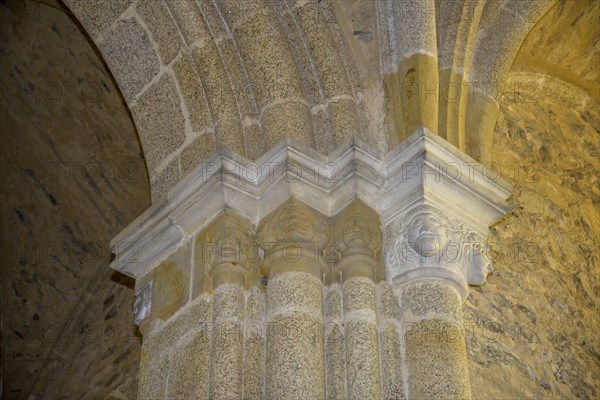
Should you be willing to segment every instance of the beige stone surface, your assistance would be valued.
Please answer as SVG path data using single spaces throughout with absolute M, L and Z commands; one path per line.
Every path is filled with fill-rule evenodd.
M 290 398 L 307 399 L 325 399 L 325 385 L 323 325 L 323 302 L 322 285 L 319 279 L 311 274 L 303 272 L 286 272 L 280 270 L 269 277 L 267 288 L 267 334 L 265 398 L 270 399 Z M 283 230 L 275 234 L 302 235 L 302 239 L 307 240 L 302 231 Z M 288 214 L 279 214 L 275 213 L 275 217 Z M 288 261 L 293 271 L 295 267 Z
M 600 102 L 600 80 L 599 63 L 600 41 L 598 41 L 597 22 L 600 17 L 600 4 L 595 1 L 572 1 L 560 0 L 531 31 L 515 59 L 513 70 L 527 70 L 549 74 L 588 92 L 596 102 Z M 565 32 L 563 25 L 568 25 L 569 29 Z
M 243 388 L 244 398 L 251 399 L 260 399 L 264 398 L 265 387 L 264 389 L 266 353 L 266 333 L 265 328 L 266 294 L 262 285 L 251 289 L 247 294 L 246 301 L 244 333 L 243 378 Z
M 266 389 L 266 399 L 274 399 L 290 398 L 306 400 L 325 399 L 324 362 L 324 358 L 322 322 L 307 314 L 293 311 L 287 315 L 281 315 L 269 320 L 267 340 Z
M 554 1 L 454 2 L 466 6 L 455 20 L 446 13 L 449 2 L 341 1 L 149 1 L 67 2 L 67 6 L 98 46 L 134 116 L 150 174 L 153 200 L 157 201 L 221 145 L 254 160 L 284 137 L 292 137 L 327 155 L 345 141 L 357 136 L 380 150 L 389 150 L 416 127 L 425 125 L 488 166 L 513 184 L 513 214 L 493 228 L 490 246 L 496 269 L 482 288 L 473 288 L 461 315 L 461 301 L 452 287 L 425 281 L 399 289 L 399 299 L 381 279 L 383 269 L 377 254 L 366 262 L 367 273 L 357 273 L 359 256 L 342 273 L 315 259 L 310 246 L 327 238 L 332 224 L 311 211 L 282 216 L 279 241 L 299 241 L 310 256 L 287 265 L 280 250 L 265 253 L 278 259 L 261 267 L 221 258 L 221 263 L 192 261 L 191 245 L 156 269 L 153 316 L 139 328 L 145 333 L 138 397 L 351 398 L 405 398 L 469 397 L 464 348 L 466 342 L 474 398 L 597 398 L 600 391 L 598 300 L 599 196 L 598 190 L 600 113 L 598 2 L 561 0 L 547 13 Z M 148 204 L 145 167 L 127 110 L 101 60 L 63 11 L 48 15 L 47 8 L 62 6 L 49 0 L 50 7 L 26 0 L 1 3 L 3 174 L 3 251 L 8 267 L 2 276 L 3 397 L 135 398 L 139 342 L 130 321 L 131 282 L 110 275 L 107 252 L 88 257 Z M 462 84 L 462 95 L 456 102 L 423 95 L 421 86 L 403 101 L 407 84 L 416 82 L 436 91 L 436 84 Z M 49 176 L 55 165 L 84 164 L 92 160 L 97 167 L 66 183 Z M 101 93 L 92 102 L 80 96 L 82 87 Z M 132 167 L 141 179 L 122 180 Z M 57 331 L 56 341 L 43 336 Z
M 573 87 L 536 74 L 530 74 L 516 80 L 529 89 L 518 96 L 508 96 L 503 103 L 495 135 L 493 159 L 501 169 L 501 174 L 513 184 L 513 214 L 494 228 L 489 242 L 496 268 L 481 289 L 472 289 L 464 309 L 471 377 L 474 398 L 507 397 L 568 398 L 595 398 L 600 393 L 597 331 L 600 324 L 598 317 L 599 269 L 597 250 L 600 246 L 598 173 L 600 166 L 598 155 L 600 147 L 598 105 Z
M 171 75 L 165 73 L 140 95 L 132 109 L 132 115 L 136 123 L 146 158 L 148 169 L 151 174 L 159 169 L 159 164 L 185 141 L 184 124 L 184 118 L 181 110 L 181 106 L 174 79 Z
M 349 399 L 379 398 L 381 394 L 381 384 L 380 361 L 377 323 L 376 318 L 375 285 L 370 279 L 362 278 L 356 278 L 345 281 L 343 287 L 345 353 L 347 377 L 347 395 Z
M 208 393 L 209 383 L 208 379 L 209 375 L 210 357 L 209 351 L 210 347 L 210 338 L 209 333 L 205 330 L 201 330 L 193 334 L 191 338 L 176 346 L 173 346 L 172 353 L 172 361 L 170 367 L 168 385 L 166 396 L 170 399 L 186 400 L 191 399 L 209 399 Z M 166 368 L 163 364 L 161 367 Z
M 471 390 L 469 384 L 469 370 L 466 357 L 464 332 L 459 325 L 436 319 L 429 319 L 420 321 L 405 328 L 404 335 L 406 346 L 407 367 L 409 387 L 409 396 L 413 399 L 429 399 L 433 398 L 440 399 L 469 399 Z
M 327 398 L 336 399 L 343 399 L 347 397 L 347 384 L 345 362 L 345 349 L 343 328 L 342 321 L 342 295 L 340 285 L 330 285 L 325 289 L 324 302 L 324 313 L 325 317 L 324 332 L 325 370 L 326 394 Z
M 135 96 L 159 73 L 159 60 L 147 31 L 133 18 L 127 18 L 116 22 L 115 28 L 106 33 L 106 39 L 98 45 L 112 73 L 119 84 L 120 89 L 128 103 L 132 104 Z M 140 65 L 136 60 L 145 60 Z
M 136 10 L 149 30 L 153 40 L 157 45 L 159 54 L 161 59 L 162 65 L 169 65 L 178 53 L 182 45 L 182 38 L 174 19 L 170 14 L 166 5 L 163 1 L 151 0 L 141 0 L 136 5 Z

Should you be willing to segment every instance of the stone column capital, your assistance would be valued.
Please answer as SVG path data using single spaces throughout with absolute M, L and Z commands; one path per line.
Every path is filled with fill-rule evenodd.
M 302 250 L 303 257 L 308 255 L 320 265 L 334 264 L 332 255 L 344 256 L 340 268 L 350 261 L 350 253 L 368 253 L 376 260 L 384 250 L 385 278 L 390 283 L 428 276 L 447 279 L 460 287 L 466 296 L 468 284 L 482 284 L 491 267 L 485 242 L 491 226 L 511 211 L 506 199 L 510 196 L 510 186 L 490 169 L 480 164 L 425 128 L 421 128 L 389 153 L 383 154 L 356 139 L 345 143 L 327 157 L 290 138 L 282 140 L 254 163 L 225 149 L 221 149 L 193 171 L 160 202 L 153 205 L 112 241 L 113 268 L 137 279 L 144 278 L 163 261 L 229 211 L 247 222 L 225 221 L 220 236 L 212 238 L 223 245 L 224 253 L 215 253 L 214 263 L 230 259 L 238 243 L 246 241 L 246 233 L 258 228 L 258 241 L 271 259 L 283 258 L 283 250 L 292 246 Z M 442 239 L 463 256 L 458 263 L 432 264 L 431 260 L 442 254 L 449 258 L 449 249 L 429 248 L 436 233 L 438 242 Z M 357 216 L 346 215 L 344 209 L 359 200 L 370 213 L 358 212 Z M 441 224 L 439 232 L 418 233 L 418 224 L 432 227 Z M 380 247 L 378 238 L 367 243 L 366 236 L 374 238 L 382 231 L 384 246 Z M 377 222 L 383 229 L 374 229 L 372 222 Z M 328 225 L 333 220 L 333 232 Z
M 468 293 L 468 285 L 481 285 L 485 282 L 487 274 L 493 269 L 484 237 L 466 228 L 464 224 L 438 207 L 419 201 L 389 220 L 386 225 L 385 256 L 389 281 L 394 284 L 402 284 L 416 279 L 433 278 L 450 280 L 459 290 L 465 299 Z
M 285 270 L 305 271 L 320 277 L 327 268 L 323 258 L 323 250 L 327 243 L 329 235 L 329 228 L 326 218 L 322 215 L 296 199 L 292 198 L 262 220 L 257 233 L 258 242 L 265 254 L 265 266 L 269 271 L 269 275 Z
M 378 214 L 360 200 L 356 200 L 332 219 L 332 240 L 338 254 L 336 269 L 342 273 L 343 281 L 355 277 L 367 277 L 375 281 L 378 275 L 378 266 L 381 253 L 382 242 L 381 222 Z
M 213 289 L 225 283 L 234 283 L 244 286 L 247 276 L 252 268 L 261 263 L 261 256 L 254 240 L 252 227 L 250 223 L 234 213 L 227 210 L 217 217 L 201 234 L 196 237 L 196 259 L 204 265 L 205 274 L 211 279 Z

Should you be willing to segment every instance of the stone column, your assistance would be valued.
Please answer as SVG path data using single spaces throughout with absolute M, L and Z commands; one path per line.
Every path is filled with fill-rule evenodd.
M 408 384 L 407 392 L 410 399 L 467 399 L 471 397 L 462 310 L 462 304 L 468 294 L 468 283 L 481 284 L 489 270 L 487 264 L 479 262 L 469 250 L 472 233 L 468 233 L 461 223 L 438 208 L 423 201 L 409 207 L 387 223 L 386 232 L 386 254 L 393 291 L 403 309 L 401 321 L 402 331 L 402 348 L 406 358 L 406 377 Z
M 292 198 L 272 214 L 265 219 L 258 233 L 259 242 L 265 250 L 265 263 L 268 275 L 267 292 L 267 326 L 266 383 L 266 398 L 275 400 L 284 399 L 297 399 L 316 400 L 325 398 L 323 327 L 322 277 L 325 270 L 325 264 L 320 253 L 326 241 L 325 232 L 325 219 L 320 215 Z
M 210 268 L 209 273 L 213 289 L 213 302 L 210 387 L 210 398 L 227 399 L 241 399 L 243 392 L 243 339 L 246 279 L 249 271 L 249 259 L 247 250 L 247 244 L 252 242 L 250 226 L 244 226 L 242 220 L 230 214 L 224 214 L 212 226 L 207 235 L 209 246 L 214 246 L 214 255 L 209 262 Z
M 135 278 L 137 297 L 136 320 L 143 335 L 139 398 L 174 399 L 202 398 L 221 399 L 377 399 L 470 398 L 470 391 L 462 312 L 469 284 L 482 285 L 491 266 L 484 244 L 490 226 L 509 212 L 507 184 L 486 177 L 481 166 L 427 130 L 421 130 L 384 156 L 353 143 L 325 158 L 291 141 L 282 143 L 263 160 L 272 173 L 255 176 L 247 173 L 241 159 L 227 151 L 214 156 L 209 167 L 198 169 L 137 219 L 113 242 L 114 268 Z M 283 162 L 285 175 L 275 172 Z M 314 168 L 334 163 L 336 168 Z M 261 249 L 253 245 L 255 234 Z
M 343 315 L 345 338 L 345 343 L 347 394 L 347 399 L 379 399 L 381 395 L 381 380 L 377 322 L 375 277 L 378 264 L 377 255 L 381 238 L 378 215 L 361 202 L 357 200 L 334 218 L 334 232 L 341 256 L 337 266 L 342 275 L 343 291 Z

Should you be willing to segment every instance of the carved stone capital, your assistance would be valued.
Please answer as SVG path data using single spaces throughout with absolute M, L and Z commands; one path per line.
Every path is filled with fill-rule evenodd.
M 484 237 L 473 231 L 470 231 L 463 227 L 463 236 L 465 240 L 465 256 L 468 267 L 468 283 L 471 285 L 483 285 L 487 279 L 487 275 L 493 270 L 493 264 L 491 256 L 489 252 L 489 246 Z
M 254 240 L 250 223 L 231 212 L 226 212 L 221 215 L 205 230 L 199 234 L 196 240 L 196 261 L 204 265 L 204 274 L 211 278 L 213 288 L 225 283 L 237 283 L 243 286 L 247 275 L 251 268 L 261 263 L 261 255 L 259 249 Z
M 328 225 L 325 217 L 304 204 L 292 198 L 278 209 L 263 220 L 257 234 L 258 241 L 265 254 L 265 264 L 271 274 L 278 270 L 309 270 L 316 275 L 320 275 L 319 269 L 324 273 L 326 264 L 323 258 L 323 251 L 327 245 L 328 233 Z
M 340 257 L 336 267 L 342 272 L 343 280 L 358 276 L 366 277 L 375 280 L 377 276 L 382 236 L 379 215 L 360 200 L 356 200 L 334 218 L 332 226 L 332 234 L 334 242 Z
M 385 255 L 388 277 L 391 282 L 401 284 L 414 279 L 431 278 L 449 279 L 457 286 L 465 299 L 468 292 L 468 285 L 482 285 L 492 268 L 487 246 L 483 237 L 475 232 L 466 228 L 464 224 L 438 207 L 429 204 L 419 203 L 401 212 L 386 224 Z
M 201 276 L 207 276 L 217 265 L 239 263 L 242 269 L 260 264 L 273 273 L 277 270 L 311 270 L 317 277 L 327 265 L 337 267 L 331 277 L 332 283 L 353 258 L 357 264 L 369 264 L 381 257 L 375 226 L 383 225 L 385 265 L 377 279 L 385 278 L 390 282 L 416 277 L 445 277 L 459 286 L 466 297 L 468 284 L 481 284 L 490 268 L 486 246 L 466 243 L 484 243 L 490 227 L 509 213 L 510 186 L 500 178 L 487 176 L 485 168 L 427 129 L 420 129 L 387 154 L 382 154 L 357 140 L 347 143 L 325 157 L 290 138 L 283 140 L 252 165 L 264 166 L 268 174 L 247 174 L 248 160 L 222 148 L 192 172 L 160 202 L 155 204 L 113 240 L 113 268 L 137 279 L 143 279 L 172 254 L 207 230 L 212 233 L 200 243 L 209 246 L 207 258 L 198 263 L 206 270 Z M 359 213 L 355 216 L 346 216 L 345 210 L 358 200 L 375 215 Z M 210 228 L 229 212 L 244 218 L 244 222 L 226 220 L 218 230 Z M 252 231 L 258 226 L 258 241 L 265 252 L 265 261 L 261 264 L 259 246 L 253 246 Z M 236 179 L 221 180 L 223 170 Z M 206 291 L 209 281 L 194 286 Z M 204 255 L 196 242 L 194 253 Z M 320 165 L 335 165 L 335 168 L 314 168 Z M 298 167 L 291 170 L 285 167 L 291 163 Z M 463 256 L 453 261 L 455 252 Z

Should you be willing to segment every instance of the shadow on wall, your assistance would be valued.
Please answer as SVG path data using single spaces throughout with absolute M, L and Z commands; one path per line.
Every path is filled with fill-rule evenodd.
M 132 282 L 109 268 L 110 257 L 109 240 L 150 204 L 149 182 L 144 159 L 135 128 L 117 87 L 94 47 L 63 6 L 55 1 L 38 2 L 28 0 L 0 2 L 0 74 L 1 184 L 2 332 L 2 399 L 39 398 L 74 398 L 135 397 L 141 339 L 132 321 L 131 307 L 133 302 Z

